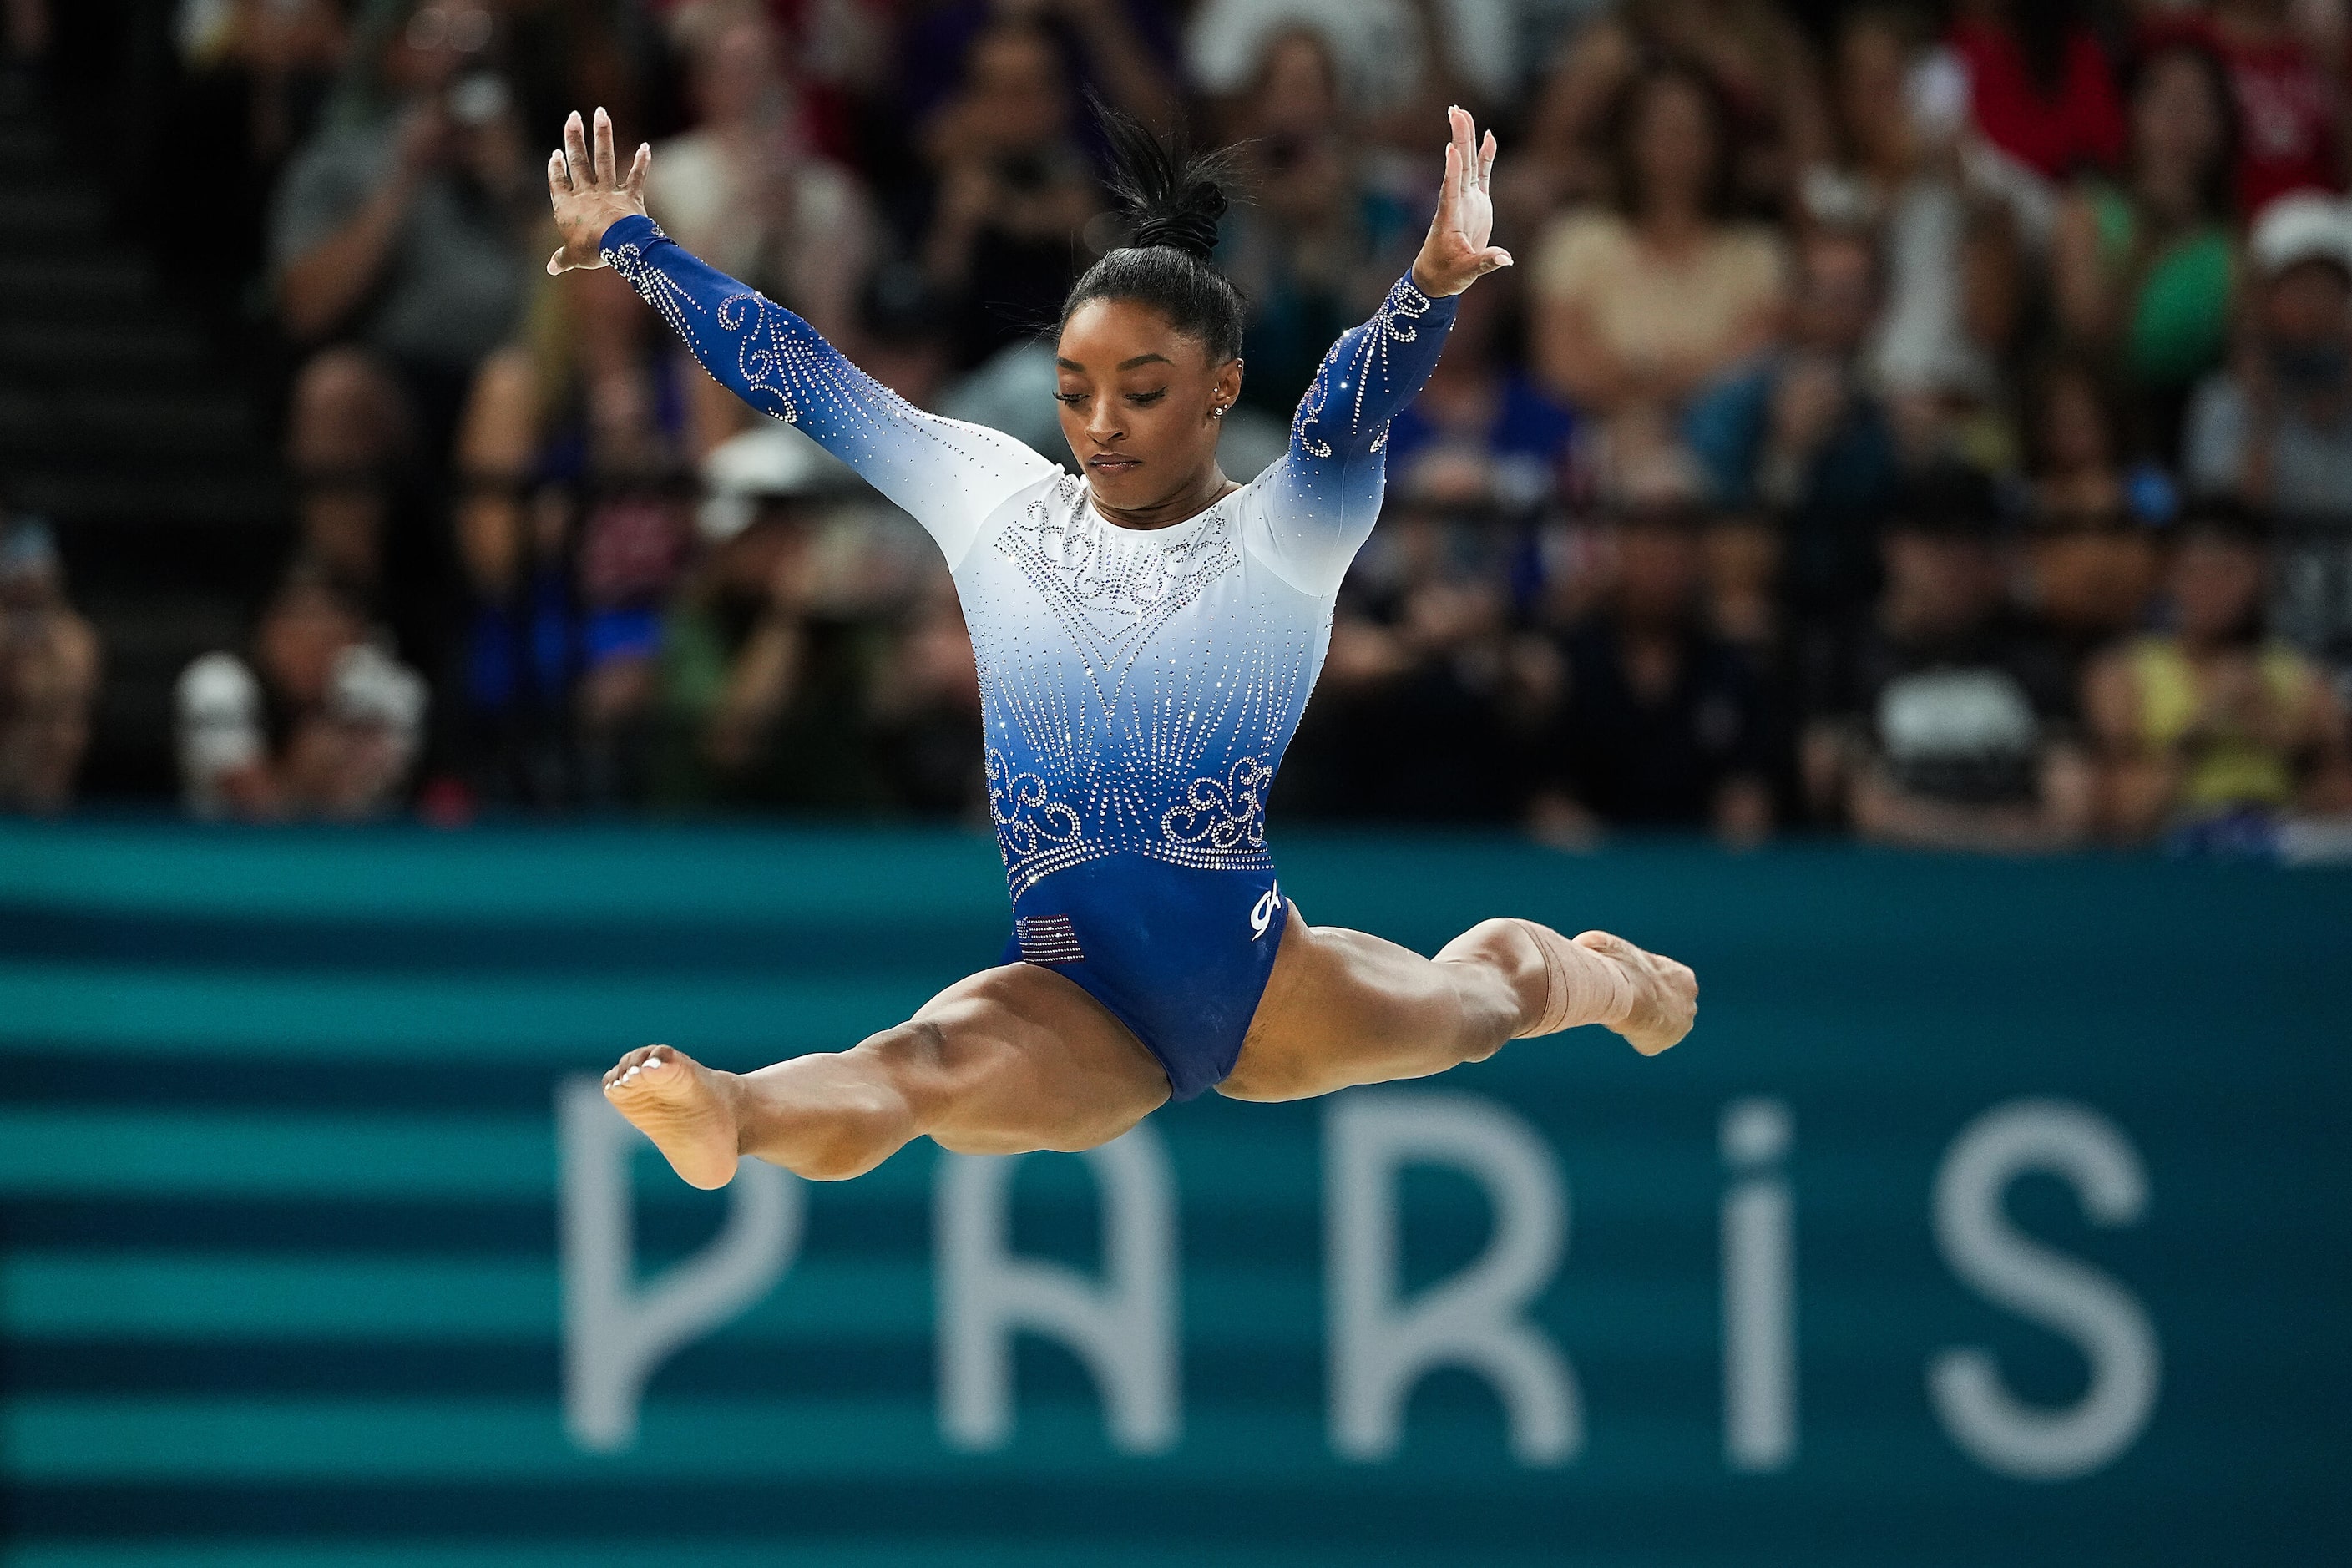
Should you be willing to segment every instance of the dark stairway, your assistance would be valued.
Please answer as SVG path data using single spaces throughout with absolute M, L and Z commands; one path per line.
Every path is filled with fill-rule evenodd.
M 22 94 L 0 104 L 0 229 L 10 240 L 0 258 L 0 492 L 16 514 L 46 517 L 57 529 L 72 599 L 97 626 L 104 647 L 104 680 L 79 792 L 84 800 L 166 802 L 175 792 L 169 694 L 179 669 L 209 647 L 244 648 L 258 598 L 285 556 L 290 536 L 284 480 L 252 395 L 192 314 L 165 300 L 152 262 L 110 236 L 104 187 L 68 165 L 49 120 Z

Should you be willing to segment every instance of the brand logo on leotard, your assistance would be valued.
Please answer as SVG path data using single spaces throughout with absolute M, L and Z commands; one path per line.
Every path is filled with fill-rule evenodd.
M 1261 938 L 1266 933 L 1282 902 L 1277 885 L 1262 895 L 1251 911 L 1250 920 L 1255 940 Z

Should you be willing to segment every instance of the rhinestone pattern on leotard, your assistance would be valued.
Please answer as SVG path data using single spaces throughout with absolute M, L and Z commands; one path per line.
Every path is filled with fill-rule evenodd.
M 1067 867 L 1125 852 L 1208 871 L 1268 868 L 1265 811 L 1269 789 L 1324 657 L 1339 577 L 1378 511 L 1387 422 L 1426 378 L 1453 311 L 1401 280 L 1371 321 L 1346 334 L 1325 359 L 1294 423 L 1289 454 L 1260 478 L 1187 521 L 1152 531 L 1118 528 L 1094 509 L 1087 485 L 995 433 L 921 413 L 854 368 L 793 313 L 702 267 L 639 219 L 616 227 L 606 256 L 718 377 L 756 406 L 794 422 L 901 504 L 939 538 L 953 569 L 980 670 L 988 803 L 1013 897 Z

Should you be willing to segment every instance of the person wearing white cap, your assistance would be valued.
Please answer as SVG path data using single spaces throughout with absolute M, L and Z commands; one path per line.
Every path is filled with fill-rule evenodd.
M 2299 193 L 2273 202 L 2255 222 L 2248 244 L 2252 285 L 2251 335 L 2230 369 L 2207 380 L 2191 405 L 2182 465 L 2192 489 L 2289 516 L 2339 518 L 2352 525 L 2352 201 Z

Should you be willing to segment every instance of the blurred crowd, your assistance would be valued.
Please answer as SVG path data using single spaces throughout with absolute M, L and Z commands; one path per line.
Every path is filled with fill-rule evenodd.
M 1041 337 L 1073 276 L 1119 237 L 1084 94 L 1242 151 L 1220 258 L 1250 302 L 1244 400 L 1223 437 L 1226 471 L 1245 479 L 1282 453 L 1291 409 L 1333 337 L 1370 314 L 1416 249 L 1433 203 L 1448 102 L 1497 128 L 1496 237 L 1519 261 L 1471 291 L 1434 379 L 1391 432 L 1388 513 L 1343 592 L 1326 670 L 1274 798 L 1276 816 L 1511 824 L 1565 846 L 1630 829 L 1703 829 L 1741 845 L 1794 830 L 2010 852 L 2109 840 L 2248 851 L 2352 809 L 2345 701 L 2352 681 L 2352 34 L 2346 0 L 1956 0 L 1942 5 L 1685 0 L 178 0 L 188 145 L 220 153 L 222 227 L 201 263 L 266 306 L 291 354 L 283 432 L 299 542 L 248 641 L 197 659 L 178 687 L 179 756 L 190 810 L 249 817 L 627 808 L 983 817 L 975 675 L 951 586 L 921 533 L 793 429 L 757 419 L 707 379 L 609 271 L 551 278 L 541 165 L 566 110 L 600 105 L 656 151 L 648 204 L 672 237 L 792 307 L 910 401 L 1060 450 Z M 37 809 L 61 805 L 99 655 L 37 527 L 0 548 L 0 795 Z M 16 47 L 37 47 L 38 0 L 11 0 Z

